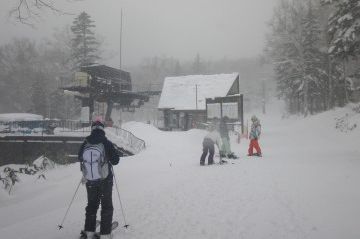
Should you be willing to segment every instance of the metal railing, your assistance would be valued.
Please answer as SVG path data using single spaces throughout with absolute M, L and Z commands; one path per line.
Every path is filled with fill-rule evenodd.
M 58 123 L 57 127 L 62 128 L 61 131 L 64 132 L 91 132 L 91 129 L 90 122 L 86 122 L 75 120 L 60 120 Z
M 50 120 L 44 119 L 46 120 L 19 121 L 0 122 L 0 134 L 15 135 L 54 135 L 54 128 L 62 128 L 61 131 L 64 132 L 74 132 L 78 131 L 85 132 L 90 132 L 91 130 L 90 125 L 89 127 L 89 122 L 84 122 L 73 120 Z
M 112 127 L 116 129 L 115 133 L 117 137 L 119 137 L 125 142 L 126 146 L 130 148 L 129 150 L 135 154 L 139 153 L 140 152 L 146 148 L 146 146 L 145 141 L 137 137 L 130 132 L 121 128 L 117 127 L 118 126 L 114 126 Z
M 0 122 L 0 135 L 6 136 L 9 135 L 37 136 L 54 135 L 55 128 L 59 128 L 61 133 L 70 133 L 74 132 L 83 133 L 91 133 L 91 126 L 89 126 L 89 122 L 84 122 L 73 120 L 38 120 L 36 121 L 22 121 L 4 122 Z M 116 130 L 112 131 L 116 136 L 120 138 L 122 145 L 118 145 L 123 147 L 127 150 L 134 154 L 136 154 L 145 149 L 145 141 L 137 137 L 130 132 L 121 128 L 114 126 Z

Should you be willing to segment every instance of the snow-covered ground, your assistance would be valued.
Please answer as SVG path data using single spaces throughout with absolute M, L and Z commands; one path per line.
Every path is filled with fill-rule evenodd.
M 115 170 L 129 229 L 121 228 L 115 232 L 114 239 L 185 238 L 197 239 L 206 238 L 293 239 L 297 238 L 332 239 L 346 238 L 351 239 L 360 239 L 360 192 L 359 188 L 360 176 L 360 129 L 343 132 L 335 129 L 336 119 L 352 111 L 348 108 L 335 110 L 306 118 L 295 118 L 281 119 L 280 110 L 273 106 L 266 116 L 259 115 L 262 125 L 263 134 L 260 142 L 264 156 L 260 158 L 250 158 L 246 156 L 247 152 L 248 140 L 243 139 L 239 145 L 232 137 L 232 149 L 241 157 L 230 164 L 199 167 L 199 159 L 202 149 L 201 143 L 206 131 L 192 130 L 185 132 L 162 132 L 148 125 L 133 122 L 125 124 L 125 128 L 146 141 L 147 149 L 134 157 L 123 158 Z M 59 231 L 57 227 L 65 213 L 69 202 L 81 177 L 78 164 L 62 166 L 46 173 L 47 180 L 37 180 L 32 176 L 21 175 L 22 183 L 16 184 L 10 196 L 0 189 L 0 238 L 9 239 L 50 239 L 77 238 L 83 226 L 86 197 L 85 189 L 82 185 L 64 224 L 64 229 Z M 114 218 L 123 224 L 119 203 L 114 189 L 113 197 L 115 210 Z M 352 114 L 347 120 L 360 125 L 360 114 Z

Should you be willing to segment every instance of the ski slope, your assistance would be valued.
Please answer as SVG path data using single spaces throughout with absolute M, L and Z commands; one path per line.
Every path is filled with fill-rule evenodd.
M 230 164 L 199 167 L 199 160 L 202 150 L 201 142 L 206 132 L 201 130 L 191 130 L 187 132 L 162 132 L 149 125 L 132 122 L 126 124 L 125 128 L 146 141 L 147 149 L 139 154 L 131 157 L 123 158 L 115 169 L 119 187 L 129 229 L 119 228 L 114 235 L 114 239 L 181 239 L 185 238 L 196 239 L 208 238 L 279 239 L 313 238 L 317 239 L 360 238 L 360 192 L 359 188 L 360 176 L 360 128 L 345 133 L 335 129 L 335 118 L 351 112 L 350 108 L 339 109 L 306 118 L 293 118 L 281 119 L 281 112 L 275 105 L 266 116 L 259 114 L 263 131 L 260 143 L 264 156 L 260 158 L 246 157 L 248 140 L 243 139 L 239 145 L 232 137 L 232 149 L 240 156 L 240 160 L 232 160 Z M 81 177 L 78 164 L 62 166 L 46 173 L 47 180 L 37 180 L 32 176 L 21 175 L 22 182 L 16 185 L 11 195 L 7 195 L 4 190 L 0 190 L 0 238 L 5 239 L 73 239 L 77 238 L 83 226 L 86 197 L 85 187 L 81 186 L 61 231 L 57 230 L 57 226 L 61 221 L 77 185 Z M 115 187 L 113 197 L 115 211 L 114 218 L 124 225 Z M 359 114 L 355 114 L 349 119 L 359 125 L 360 119 Z

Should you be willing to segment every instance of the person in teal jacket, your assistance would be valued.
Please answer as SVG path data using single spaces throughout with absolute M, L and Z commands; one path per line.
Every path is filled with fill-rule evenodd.
M 261 134 L 261 126 L 260 121 L 254 114 L 251 119 L 252 123 L 250 133 L 249 135 L 250 143 L 248 151 L 248 156 L 260 156 L 261 158 L 262 154 L 261 149 L 258 142 L 259 139 Z M 253 150 L 255 147 L 256 152 L 254 155 Z
M 229 132 L 227 126 L 228 117 L 225 116 L 225 117 L 221 119 L 220 123 L 219 128 L 220 133 L 222 142 L 221 151 L 220 153 L 222 157 L 226 157 L 231 159 L 236 159 L 237 157 L 231 150 Z

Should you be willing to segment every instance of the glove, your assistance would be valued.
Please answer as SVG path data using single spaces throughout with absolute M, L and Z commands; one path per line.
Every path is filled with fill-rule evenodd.
M 84 176 L 83 176 L 81 180 L 81 182 L 83 185 L 86 184 L 87 180 Z

